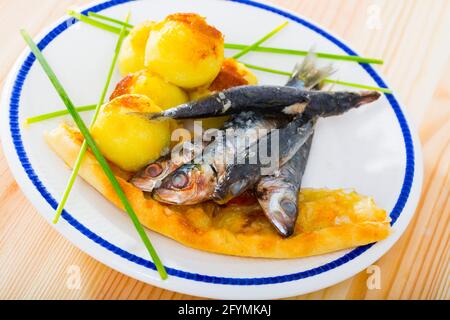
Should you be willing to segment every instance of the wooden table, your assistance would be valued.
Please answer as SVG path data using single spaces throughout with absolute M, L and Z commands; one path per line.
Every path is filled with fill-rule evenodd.
M 369 274 L 365 271 L 346 281 L 324 290 L 299 297 L 295 299 L 449 299 L 449 228 L 450 206 L 449 200 L 450 124 L 450 0 L 395 0 L 273 0 L 276 4 L 291 9 L 331 30 L 366 56 L 380 57 L 386 61 L 381 70 L 412 116 L 419 131 L 424 153 L 425 174 L 422 197 L 415 216 L 406 232 L 392 249 L 375 264 L 381 269 L 381 288 L 369 290 L 366 284 Z M 192 297 L 160 289 L 135 280 L 113 270 L 80 251 L 52 229 L 36 211 L 18 187 L 0 151 L 0 299 L 192 299 Z M 19 28 L 26 28 L 31 34 L 35 34 L 61 16 L 68 8 L 86 3 L 90 0 L 14 0 L 0 0 L 0 88 L 13 63 L 25 45 L 18 32 Z M 82 276 L 81 287 L 75 291 L 66 285 L 71 266 L 79 266 Z

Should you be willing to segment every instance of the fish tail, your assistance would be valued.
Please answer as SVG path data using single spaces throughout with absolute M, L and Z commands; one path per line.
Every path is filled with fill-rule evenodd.
M 297 63 L 293 71 L 290 79 L 287 84 L 288 86 L 299 87 L 303 87 L 306 89 L 320 89 L 323 84 L 323 80 L 324 80 L 335 72 L 331 64 L 327 66 L 319 68 L 317 65 L 317 57 L 313 50 L 310 50 L 309 52 L 302 62 Z

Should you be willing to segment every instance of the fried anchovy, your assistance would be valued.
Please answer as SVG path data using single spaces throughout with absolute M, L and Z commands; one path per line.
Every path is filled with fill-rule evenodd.
M 157 113 L 138 113 L 149 119 L 165 118 L 182 119 L 213 117 L 242 113 L 240 112 L 251 111 L 261 113 L 265 115 L 278 115 L 283 114 L 293 116 L 304 113 L 311 117 L 326 117 L 341 114 L 353 108 L 375 101 L 380 97 L 380 93 L 374 91 L 358 92 L 329 92 L 311 91 L 296 87 L 276 86 L 269 86 L 245 86 L 235 87 L 215 94 L 200 100 L 187 103 L 174 108 Z
M 282 236 L 287 237 L 293 234 L 298 215 L 298 196 L 312 143 L 313 137 L 313 133 L 296 154 L 273 176 L 265 176 L 257 183 L 255 191 L 258 201 L 269 220 L 275 227 Z

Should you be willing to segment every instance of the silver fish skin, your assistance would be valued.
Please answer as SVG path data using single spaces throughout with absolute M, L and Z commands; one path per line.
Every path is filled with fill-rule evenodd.
M 297 87 L 275 86 L 264 85 L 266 86 L 243 86 L 231 88 L 202 99 L 184 104 L 174 108 L 157 113 L 136 113 L 149 119 L 167 118 L 178 119 L 187 119 L 213 117 L 235 114 L 247 111 L 257 112 L 266 115 L 278 115 L 282 114 L 293 116 L 306 113 L 311 117 L 319 116 L 324 117 L 336 115 L 376 100 L 380 97 L 380 93 L 375 91 L 355 92 L 325 92 L 305 90 Z
M 293 234 L 298 215 L 298 196 L 312 143 L 313 137 L 313 133 L 296 154 L 273 176 L 263 176 L 256 186 L 255 191 L 257 199 L 269 221 L 273 224 L 277 231 L 284 237 L 288 237 Z
M 161 185 L 153 190 L 153 197 L 157 200 L 165 203 L 183 205 L 200 203 L 211 199 L 217 182 L 225 172 L 227 164 L 226 160 L 234 159 L 235 156 L 245 151 L 246 147 L 245 139 L 250 139 L 256 141 L 268 132 L 267 129 L 275 128 L 280 125 L 286 124 L 289 120 L 285 119 L 266 117 L 250 112 L 246 112 L 235 117 L 226 123 L 223 130 L 217 131 L 222 134 L 217 136 L 215 140 L 205 147 L 201 157 L 194 159 L 192 163 L 186 163 L 163 179 Z M 224 131 L 228 129 L 232 129 L 237 130 L 236 139 L 227 139 Z M 204 183 L 208 180 L 208 186 Z

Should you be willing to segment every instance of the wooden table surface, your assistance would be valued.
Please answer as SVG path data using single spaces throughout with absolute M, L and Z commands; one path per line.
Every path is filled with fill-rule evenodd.
M 381 273 L 381 284 L 379 289 L 368 289 L 367 280 L 370 274 L 364 271 L 350 279 L 327 289 L 294 298 L 299 299 L 449 299 L 449 228 L 450 206 L 449 200 L 450 124 L 450 0 L 273 0 L 276 4 L 299 13 L 331 30 L 363 54 L 384 59 L 385 63 L 380 69 L 412 116 L 419 131 L 424 157 L 424 175 L 423 194 L 416 213 L 406 232 L 391 250 L 376 263 Z M 160 289 L 130 278 L 98 262 L 75 247 L 52 229 L 36 211 L 17 185 L 0 150 L 0 299 L 193 299 L 196 298 Z M 70 7 L 85 4 L 90 0 L 0 0 L 0 88 L 8 72 L 25 45 L 18 32 L 19 28 L 26 28 L 31 34 L 35 34 L 61 16 Z M 81 284 L 78 290 L 67 284 L 72 266 L 81 268 Z

